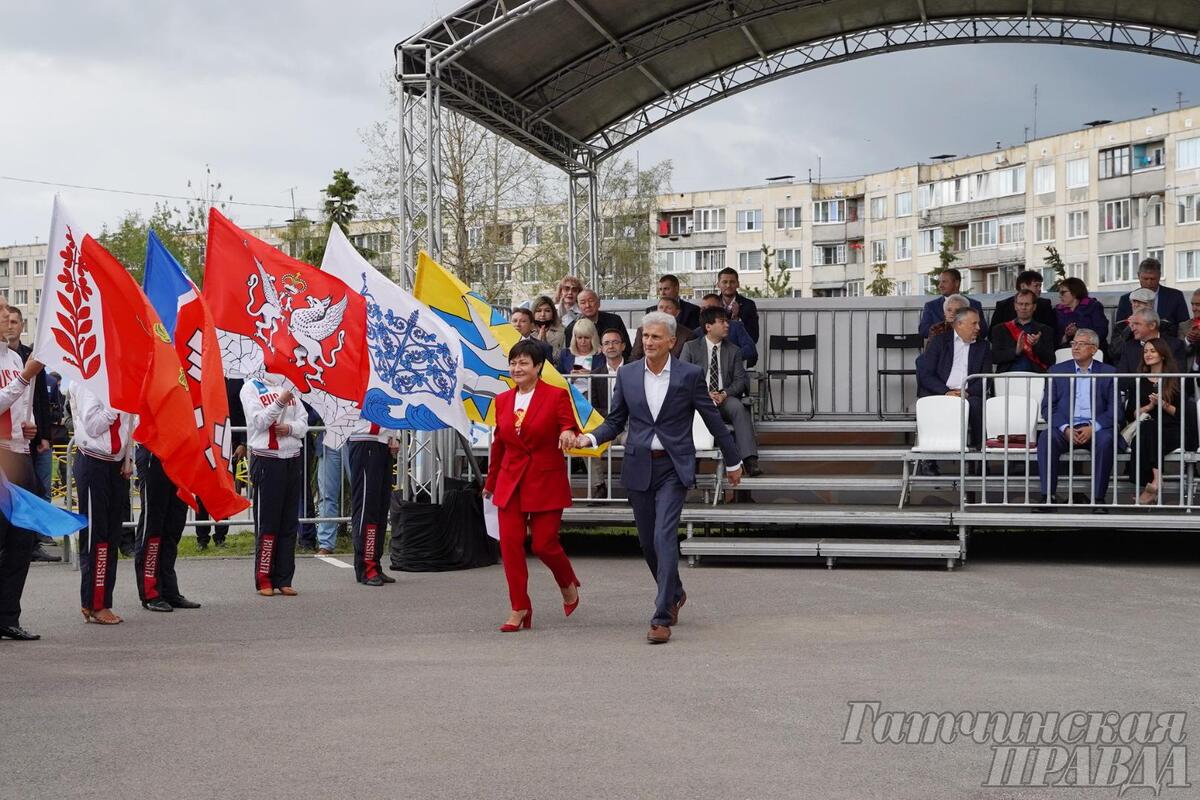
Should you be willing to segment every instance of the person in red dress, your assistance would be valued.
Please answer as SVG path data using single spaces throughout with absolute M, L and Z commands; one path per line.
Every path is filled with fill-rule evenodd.
M 524 544 L 527 531 L 532 535 L 532 552 L 550 569 L 562 594 L 565 614 L 570 617 L 579 604 L 579 582 L 558 538 L 563 509 L 572 505 L 571 492 L 563 449 L 571 446 L 578 429 L 568 392 L 539 380 L 545 358 L 543 349 L 538 342 L 523 340 L 514 344 L 509 354 L 510 373 L 516 387 L 496 397 L 496 421 L 484 493 L 499 509 L 500 551 L 508 585 L 512 612 L 499 631 L 512 633 L 532 626 L 532 606 L 527 590 L 528 574 Z

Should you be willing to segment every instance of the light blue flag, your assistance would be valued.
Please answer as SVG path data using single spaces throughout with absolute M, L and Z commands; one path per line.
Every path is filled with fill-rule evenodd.
M 4 515 L 13 526 L 33 531 L 48 536 L 57 538 L 66 536 L 87 526 L 88 518 L 84 516 L 53 505 L 40 497 L 8 481 L 4 475 L 0 472 L 0 514 Z

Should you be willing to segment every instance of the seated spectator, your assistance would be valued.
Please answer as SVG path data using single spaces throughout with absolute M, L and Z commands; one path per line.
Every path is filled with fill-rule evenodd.
M 754 477 L 763 474 L 758 464 L 757 446 L 750 412 L 740 400 L 748 391 L 749 383 L 740 349 L 728 340 L 729 322 L 727 312 L 721 307 L 709 307 L 701 310 L 701 323 L 706 332 L 704 337 L 690 341 L 683 349 L 682 361 L 700 366 L 705 372 L 705 380 L 709 395 L 725 421 L 733 426 L 735 441 L 747 475 Z
M 680 282 L 676 276 L 669 274 L 660 277 L 658 283 L 658 298 L 670 298 L 678 301 L 677 325 L 681 325 L 690 330 L 695 329 L 699 324 L 699 316 L 700 308 L 694 304 L 680 297 Z M 645 309 L 647 313 L 662 309 L 656 304 Z M 638 342 L 634 342 L 635 350 L 638 346 Z M 635 359 L 639 357 L 635 355 Z
M 1037 322 L 1048 327 L 1053 331 L 1056 319 L 1052 302 L 1047 298 L 1041 297 L 1043 286 L 1043 277 L 1041 273 L 1033 270 L 1025 270 L 1018 275 L 1016 281 L 1016 295 L 998 301 L 991 316 L 990 327 L 993 331 L 999 326 L 1017 317 L 1014 306 L 1018 295 L 1024 288 L 1034 293 L 1036 304 L 1032 319 Z
M 1075 382 L 1065 378 L 1050 381 L 1042 400 L 1041 413 L 1049 426 L 1038 434 L 1037 455 L 1041 490 L 1047 504 L 1054 502 L 1061 457 L 1070 451 L 1072 442 L 1076 449 L 1090 449 L 1092 453 L 1092 496 L 1096 502 L 1105 502 L 1113 462 L 1113 444 L 1118 417 L 1113 398 L 1112 378 L 1099 377 L 1116 372 L 1115 368 L 1094 359 L 1101 341 L 1097 331 L 1085 328 L 1076 328 L 1071 342 L 1072 360 L 1051 366 L 1048 375 L 1076 375 Z M 1043 506 L 1038 511 L 1054 511 L 1053 506 Z M 1094 513 L 1107 513 L 1107 509 L 1097 508 Z
M 941 272 L 938 277 L 938 288 L 940 296 L 929 301 L 924 306 L 919 323 L 918 330 L 923 339 L 929 340 L 930 336 L 930 328 L 944 321 L 944 299 L 952 295 L 960 294 L 962 275 L 957 269 L 950 268 Z M 972 298 L 968 300 L 969 305 L 978 312 L 981 323 L 987 322 L 980 302 Z
M 992 357 L 998 373 L 1013 372 L 1046 372 L 1055 360 L 1055 345 L 1053 328 L 1033 319 L 1038 300 L 1036 293 L 1030 289 L 1020 289 L 1015 296 L 1013 306 L 1016 317 L 1002 322 L 992 328 L 991 337 Z
M 1139 425 L 1133 444 L 1134 452 L 1127 468 L 1127 475 L 1131 481 L 1144 483 L 1144 487 L 1138 498 L 1138 504 L 1155 504 L 1161 485 L 1161 471 L 1163 456 L 1180 447 L 1182 414 L 1179 380 L 1175 378 L 1161 378 L 1159 374 L 1177 372 L 1179 369 L 1166 339 L 1158 338 L 1146 342 L 1142 350 L 1143 360 L 1137 371 L 1142 374 L 1126 399 L 1125 422 L 1129 423 L 1146 415 Z M 1130 350 L 1137 349 L 1131 343 Z
M 742 322 L 752 341 L 758 343 L 760 334 L 757 308 L 755 302 L 739 293 L 740 280 L 737 270 L 727 267 L 718 272 L 718 292 L 721 302 L 730 320 L 737 320 Z
M 628 332 L 624 322 L 618 315 L 600 310 L 601 301 L 598 294 L 594 290 L 585 289 L 578 294 L 578 303 L 581 316 L 576 319 L 588 319 L 594 326 L 597 337 L 607 330 L 617 330 L 625 343 L 625 354 L 627 358 L 630 354 L 632 349 Z M 568 344 L 573 341 L 573 328 L 575 320 L 566 326 L 565 335 Z M 599 349 L 597 340 L 597 351 Z
M 604 357 L 600 350 L 600 338 L 593 323 L 587 319 L 582 317 L 571 324 L 572 337 L 570 346 L 560 352 L 557 367 L 560 373 L 567 378 L 586 396 L 590 396 L 590 388 L 591 380 L 579 376 L 591 374 L 597 364 L 603 363 Z
M 1196 289 L 1192 295 L 1191 302 L 1192 318 L 1183 329 L 1183 334 L 1186 351 L 1186 363 L 1182 371 L 1194 373 L 1200 373 L 1200 289 Z
M 1173 361 L 1176 365 L 1186 363 L 1186 347 L 1183 341 L 1176 337 L 1161 337 L 1159 316 L 1148 305 L 1131 313 L 1128 323 L 1131 339 L 1123 348 L 1121 358 L 1116 362 L 1117 371 L 1123 373 L 1132 373 L 1141 371 L 1144 358 L 1143 350 L 1146 343 L 1162 338 L 1171 352 Z M 1130 388 L 1127 383 L 1128 379 L 1123 379 L 1126 388 Z
M 601 339 L 601 348 L 603 359 L 593 359 L 592 374 L 597 375 L 606 375 L 610 377 L 601 379 L 593 377 L 590 400 L 594 408 L 602 415 L 607 415 L 609 401 L 614 387 L 617 370 L 626 363 L 623 350 L 624 344 L 616 330 L 605 331 Z
M 510 322 L 517 331 L 522 340 L 527 339 L 536 342 L 542 349 L 546 360 L 550 360 L 553 356 L 553 349 L 549 343 L 541 340 L 536 335 L 533 312 L 528 309 L 519 307 L 512 309 Z
M 570 274 L 561 279 L 556 289 L 555 301 L 557 305 L 556 312 L 561 324 L 565 327 L 569 325 L 583 313 L 578 304 L 578 296 L 583 290 L 582 281 L 577 277 Z
M 978 381 L 968 384 L 967 375 L 992 373 L 992 364 L 989 343 L 980 336 L 981 323 L 979 311 L 969 307 L 957 311 L 952 329 L 932 339 L 925 351 L 917 359 L 918 397 L 941 395 L 963 398 L 968 404 L 969 445 L 980 448 L 983 438 L 983 422 L 984 388 Z
M 549 296 L 543 295 L 534 299 L 532 307 L 534 317 L 535 337 L 549 344 L 557 358 L 557 353 L 565 347 L 565 329 L 558 317 L 558 312 L 553 300 Z
M 729 341 L 738 346 L 743 356 L 747 368 L 752 368 L 756 365 L 758 358 L 758 351 L 755 343 L 746 330 L 744 324 L 739 320 L 729 320 Z M 709 293 L 704 296 L 701 301 L 701 312 L 704 308 L 717 307 L 724 307 L 719 294 Z M 692 338 L 699 339 L 706 335 L 701 325 L 694 330 Z
M 1056 317 L 1055 330 L 1056 348 L 1071 346 L 1077 329 L 1086 328 L 1094 332 L 1100 339 L 1101 344 L 1107 340 L 1109 325 L 1103 306 L 1098 299 L 1089 297 L 1087 286 L 1081 279 L 1072 277 L 1060 281 L 1059 288 L 1060 303 L 1055 308 Z
M 695 338 L 693 331 L 679 321 L 680 311 L 677 298 L 661 297 L 656 307 L 650 310 L 669 314 L 677 319 L 675 344 L 672 348 L 671 352 L 676 358 L 680 357 L 685 344 Z M 644 357 L 644 353 L 641 340 L 642 336 L 642 330 L 639 326 L 635 334 L 631 360 L 637 360 Z
M 959 294 L 953 294 L 940 300 L 942 306 L 943 320 L 929 327 L 923 347 L 928 347 L 930 342 L 947 331 L 952 329 L 958 310 L 971 307 L 967 298 Z
M 1154 293 L 1154 299 L 1151 306 L 1163 321 L 1162 328 L 1164 336 L 1174 336 L 1179 327 L 1190 319 L 1188 304 L 1181 291 L 1161 285 L 1161 264 L 1156 258 L 1148 257 L 1139 264 L 1138 278 L 1140 287 Z M 1126 320 L 1132 313 L 1132 291 L 1122 296 L 1118 302 L 1116 320 Z
M 1143 309 L 1151 309 L 1154 293 L 1149 290 L 1140 288 L 1129 293 L 1132 311 L 1128 318 L 1118 318 L 1113 327 L 1107 353 L 1109 358 L 1114 364 L 1119 363 L 1127 343 L 1134 338 L 1131 323 L 1133 314 Z

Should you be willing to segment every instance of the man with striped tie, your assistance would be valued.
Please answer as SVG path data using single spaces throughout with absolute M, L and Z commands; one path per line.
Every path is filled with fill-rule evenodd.
M 399 448 L 399 444 L 392 431 L 381 430 L 380 426 L 363 419 L 350 436 L 347 448 L 351 483 L 351 508 L 355 571 L 358 582 L 370 586 L 380 586 L 386 583 L 394 583 L 396 579 L 382 572 L 380 557 L 386 529 L 393 483 L 393 459 Z
M 118 552 L 123 527 L 125 503 L 129 493 L 129 479 L 132 473 L 131 443 L 135 419 L 132 415 L 112 409 L 81 383 L 73 383 L 69 391 L 77 450 L 73 471 L 80 513 L 88 517 L 88 526 L 79 532 L 79 551 L 81 582 L 81 611 L 86 621 L 106 625 L 119 624 L 123 619 L 112 612 Z

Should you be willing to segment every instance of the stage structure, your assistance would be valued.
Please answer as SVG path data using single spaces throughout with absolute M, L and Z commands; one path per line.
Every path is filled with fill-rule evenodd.
M 943 45 L 975 43 L 1045 43 L 1131 51 L 1200 62 L 1200 9 L 1196 3 L 1167 0 L 993 0 L 984 3 L 956 0 L 476 0 L 395 46 L 396 76 L 401 85 L 401 216 L 402 280 L 410 286 L 419 248 L 438 258 L 442 250 L 440 123 L 444 108 L 454 110 L 561 169 L 569 177 L 567 242 L 570 270 L 598 285 L 599 202 L 596 177 L 597 165 L 639 139 L 685 115 L 737 93 L 793 74 L 872 55 Z

